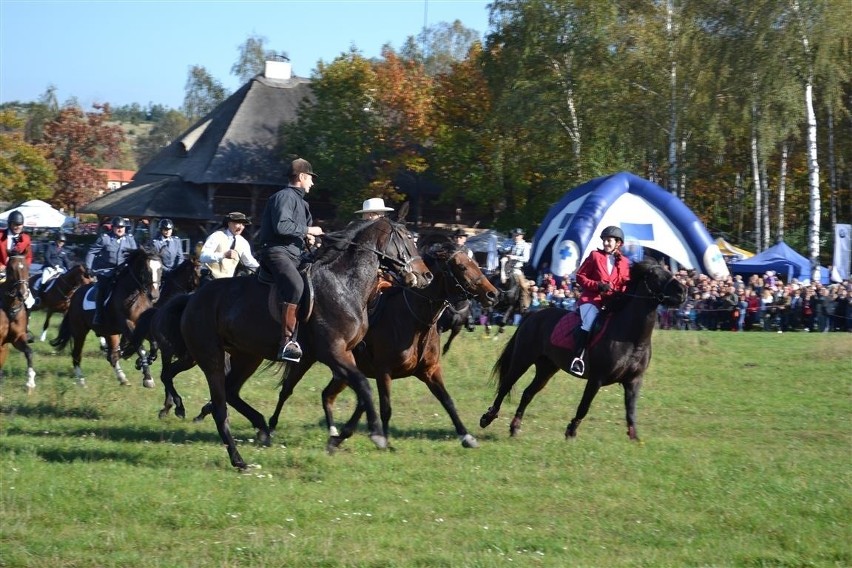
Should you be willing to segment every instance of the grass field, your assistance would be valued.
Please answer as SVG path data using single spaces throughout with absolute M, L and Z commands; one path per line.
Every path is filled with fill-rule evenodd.
M 566 442 L 563 432 L 579 401 L 584 382 L 560 373 L 529 407 L 520 436 L 509 438 L 508 426 L 520 392 L 504 405 L 502 415 L 485 431 L 477 423 L 494 396 L 487 375 L 508 335 L 488 340 L 479 330 L 459 337 L 444 362 L 446 381 L 464 422 L 480 442 L 480 449 L 463 449 L 440 405 L 417 379 L 395 380 L 389 452 L 376 450 L 362 429 L 334 455 L 327 455 L 319 394 L 329 375 L 320 365 L 302 381 L 285 410 L 271 447 L 256 447 L 249 422 L 231 413 L 243 458 L 259 466 L 241 474 L 232 469 L 212 423 L 157 417 L 163 389 L 144 390 L 131 361 L 124 363 L 133 386 L 120 388 L 90 335 L 83 365 L 89 386 L 80 389 L 71 379 L 70 353 L 52 354 L 48 344 L 36 344 L 37 390 L 26 395 L 24 355 L 11 352 L 0 394 L 0 566 L 55 567 L 297 567 L 688 566 L 852 566 L 852 429 L 849 422 L 852 367 L 852 335 L 658 331 L 638 410 L 641 445 L 627 441 L 621 387 L 602 389 L 574 442 Z M 275 406 L 277 377 L 271 370 L 251 378 L 244 396 L 268 416 Z M 207 399 L 205 378 L 196 369 L 177 378 L 191 417 Z M 347 391 L 337 401 L 338 424 L 350 414 L 355 398 Z

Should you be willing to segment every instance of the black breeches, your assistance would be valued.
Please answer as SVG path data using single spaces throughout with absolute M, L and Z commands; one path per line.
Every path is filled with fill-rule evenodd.
M 275 275 L 279 301 L 283 303 L 298 304 L 303 292 L 304 284 L 301 276 L 298 271 L 299 259 L 294 257 L 283 247 L 267 247 L 261 251 L 261 260 L 266 268 Z

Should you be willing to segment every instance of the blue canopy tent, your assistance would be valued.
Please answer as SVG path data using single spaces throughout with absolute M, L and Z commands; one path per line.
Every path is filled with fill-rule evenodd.
M 782 241 L 750 258 L 730 263 L 729 269 L 732 274 L 740 274 L 746 279 L 753 274 L 764 275 L 767 271 L 772 270 L 786 283 L 791 282 L 793 278 L 803 281 L 810 281 L 812 276 L 812 268 L 809 260 L 798 253 Z

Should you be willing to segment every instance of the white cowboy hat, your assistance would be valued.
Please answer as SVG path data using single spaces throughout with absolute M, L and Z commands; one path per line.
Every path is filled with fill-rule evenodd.
M 386 207 L 382 198 L 371 198 L 364 201 L 361 210 L 355 211 L 355 213 L 385 212 L 389 212 L 395 210 L 392 208 Z

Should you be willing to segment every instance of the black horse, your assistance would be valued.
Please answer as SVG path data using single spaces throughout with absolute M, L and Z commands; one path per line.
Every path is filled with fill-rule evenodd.
M 72 340 L 72 361 L 76 378 L 81 385 L 85 383 L 81 367 L 82 351 L 88 331 L 93 330 L 98 336 L 106 338 L 106 356 L 114 370 L 117 379 L 121 385 L 129 384 L 120 364 L 120 336 L 131 334 L 139 316 L 159 299 L 162 276 L 162 262 L 158 251 L 146 246 L 130 252 L 124 263 L 117 268 L 112 289 L 104 309 L 104 320 L 98 325 L 93 325 L 94 308 L 85 306 L 87 302 L 93 302 L 93 298 L 87 297 L 95 284 L 91 283 L 77 289 L 71 299 L 71 303 L 62 321 L 57 337 L 49 343 L 60 351 Z M 147 371 L 143 378 L 143 385 L 150 389 L 155 385 Z M 147 360 L 147 354 L 140 352 L 140 359 Z
M 587 413 L 600 387 L 616 383 L 622 384 L 624 390 L 628 437 L 633 440 L 639 440 L 636 428 L 636 402 L 644 373 L 651 359 L 651 338 L 656 322 L 656 307 L 660 304 L 679 307 L 685 300 L 687 288 L 654 260 L 647 260 L 634 264 L 631 268 L 628 289 L 620 300 L 622 304 L 604 316 L 604 311 L 598 318 L 603 325 L 603 331 L 590 339 L 585 355 L 587 384 L 575 416 L 567 426 L 565 438 L 574 438 L 580 423 Z M 553 345 L 551 338 L 554 329 L 568 312 L 559 308 L 547 308 L 528 315 L 522 322 L 494 366 L 493 375 L 497 380 L 497 395 L 491 406 L 480 419 L 480 426 L 485 428 L 497 417 L 503 400 L 530 366 L 535 366 L 536 370 L 533 380 L 525 390 L 510 426 L 510 433 L 514 436 L 519 431 L 526 407 L 559 369 L 567 371 L 574 356 L 573 350 Z
M 469 258 L 466 251 L 446 241 L 421 249 L 426 263 L 435 279 L 424 289 L 392 288 L 381 295 L 369 318 L 369 328 L 363 342 L 353 350 L 358 367 L 366 375 L 376 379 L 379 393 L 382 428 L 386 438 L 392 412 L 390 394 L 392 379 L 415 376 L 425 384 L 447 412 L 464 447 L 478 447 L 476 440 L 468 431 L 460 419 L 444 383 L 440 357 L 440 338 L 435 328 L 435 323 L 448 304 L 473 297 L 488 306 L 497 298 L 497 291 L 486 279 L 474 261 Z M 328 450 L 333 450 L 353 434 L 364 409 L 359 405 L 340 434 L 335 427 L 332 411 L 335 398 L 347 386 L 344 378 L 334 377 L 321 394 L 330 436 Z M 297 370 L 288 374 L 282 385 L 277 406 L 270 420 L 270 427 L 275 430 L 281 409 L 309 367 L 301 366 Z M 305 344 L 306 352 L 312 351 L 315 347 Z
M 287 363 L 285 372 L 318 360 L 330 367 L 335 375 L 345 377 L 366 410 L 373 441 L 380 449 L 387 445 L 372 400 L 369 384 L 357 367 L 352 351 L 367 331 L 367 303 L 375 290 L 380 269 L 395 273 L 402 286 L 425 287 L 433 278 L 418 252 L 405 226 L 384 217 L 373 221 L 357 221 L 345 230 L 324 236 L 324 243 L 310 269 L 307 291 L 316 291 L 309 317 L 300 325 L 299 339 L 316 347 L 309 357 L 303 357 L 300 363 Z M 244 415 L 258 431 L 257 440 L 267 445 L 270 440 L 270 430 L 263 416 L 239 396 L 241 387 L 265 359 L 274 360 L 277 354 L 281 327 L 276 291 L 256 278 L 221 278 L 202 286 L 178 307 L 176 298 L 168 305 L 181 313 L 179 330 L 170 330 L 170 337 L 180 336 L 173 344 L 179 347 L 182 341 L 186 353 L 177 353 L 177 357 L 198 363 L 205 375 L 212 399 L 209 405 L 233 466 L 244 470 L 246 464 L 238 452 L 229 426 L 227 404 Z

